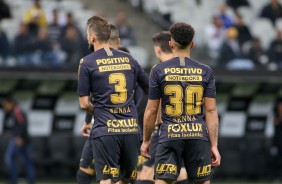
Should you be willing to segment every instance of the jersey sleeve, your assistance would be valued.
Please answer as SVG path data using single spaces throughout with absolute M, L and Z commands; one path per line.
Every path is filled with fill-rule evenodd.
M 158 75 L 156 67 L 153 67 L 150 74 L 149 85 L 149 93 L 148 98 L 152 100 L 159 99 L 161 98 L 161 88 Z
M 138 85 L 142 88 L 145 93 L 148 94 L 149 84 L 149 78 L 148 76 L 136 60 L 133 61 L 135 61 L 137 76 L 137 81 Z
M 204 97 L 206 97 L 215 98 L 216 96 L 216 90 L 215 81 L 214 74 L 212 70 L 212 69 L 209 68 L 209 78 L 208 78 L 206 87 L 204 91 Z
M 82 61 L 79 66 L 78 73 L 78 81 L 77 94 L 80 96 L 88 96 L 90 95 L 91 83 L 90 73 L 85 64 L 86 63 L 82 63 L 84 62 Z

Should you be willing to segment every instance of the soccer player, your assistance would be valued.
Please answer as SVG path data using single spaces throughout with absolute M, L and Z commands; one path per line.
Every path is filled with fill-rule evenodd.
M 190 50 L 194 45 L 193 38 L 195 33 L 193 27 L 185 23 L 177 23 L 172 25 L 170 29 L 171 39 L 169 43 L 174 55 L 172 59 L 157 65 L 152 69 L 150 76 L 149 98 L 144 116 L 144 134 L 143 143 L 141 147 L 142 156 L 149 157 L 148 150 L 150 143 L 150 137 L 154 129 L 159 103 L 161 97 L 162 111 L 162 123 L 160 129 L 160 136 L 155 161 L 155 178 L 157 184 L 162 184 L 171 183 L 176 180 L 179 174 L 182 160 L 183 161 L 190 181 L 193 183 L 198 183 L 209 184 L 211 175 L 211 167 L 219 166 L 221 158 L 217 147 L 218 137 L 218 117 L 215 98 L 216 94 L 215 83 L 213 72 L 210 67 L 190 59 Z M 205 123 L 203 115 L 202 107 L 205 107 Z
M 82 129 L 82 135 L 86 137 L 88 137 L 85 143 L 82 151 L 81 158 L 79 166 L 79 169 L 77 173 L 77 183 L 80 184 L 90 184 L 94 175 L 95 175 L 94 161 L 91 140 L 88 130 L 92 130 L 91 129 L 93 125 L 91 123 L 93 115 L 89 113 L 86 113 L 85 120 Z M 112 24 L 109 24 L 111 32 L 109 42 L 109 44 L 111 48 L 120 50 L 129 53 L 129 52 L 126 47 L 120 46 L 120 40 L 118 30 L 116 26 Z M 135 96 L 138 94 L 140 99 L 140 94 L 139 90 L 135 91 Z
M 137 62 L 127 53 L 110 48 L 109 42 L 110 34 L 110 26 L 106 20 L 97 16 L 92 16 L 87 23 L 87 34 L 89 47 L 94 49 L 95 52 L 83 58 L 80 62 L 79 70 L 78 91 L 80 107 L 90 113 L 95 115 L 95 122 L 92 129 L 91 135 L 92 139 L 93 153 L 95 160 L 96 179 L 102 184 L 109 184 L 113 182 L 117 182 L 122 181 L 126 183 L 136 178 L 136 169 L 139 135 L 137 120 L 137 114 L 135 105 L 133 99 L 134 90 L 137 82 L 143 90 L 148 91 L 148 77 Z M 93 106 L 89 103 L 89 98 L 90 92 L 94 97 Z
M 138 183 L 141 184 L 150 184 L 154 183 L 154 165 L 158 142 L 159 136 L 159 127 L 162 122 L 161 117 L 161 105 L 159 108 L 157 117 L 155 130 L 152 135 L 150 141 L 151 142 L 150 149 L 150 154 L 149 152 L 150 157 L 143 165 L 141 172 L 138 178 Z M 156 57 L 158 58 L 160 62 L 164 62 L 173 58 L 173 54 L 171 49 L 169 45 L 169 42 L 171 39 L 170 33 L 167 31 L 163 31 L 154 35 L 152 39 L 154 45 L 154 49 Z M 176 183 L 181 184 L 188 183 L 187 179 L 187 175 L 184 167 L 182 167 Z

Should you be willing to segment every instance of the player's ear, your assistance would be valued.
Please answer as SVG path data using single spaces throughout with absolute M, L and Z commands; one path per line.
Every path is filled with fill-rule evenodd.
M 194 41 L 192 41 L 191 44 L 190 50 L 191 49 L 196 45 Z
M 169 46 L 172 50 L 173 49 L 173 45 L 172 41 L 169 41 Z
M 162 51 L 160 47 L 157 47 L 157 54 L 160 56 L 162 53 Z
M 118 38 L 118 45 L 120 45 L 120 38 Z
M 91 34 L 91 41 L 94 42 L 97 40 L 96 35 L 95 34 Z

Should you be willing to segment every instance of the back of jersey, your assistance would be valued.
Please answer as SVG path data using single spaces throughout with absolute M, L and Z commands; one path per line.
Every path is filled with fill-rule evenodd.
M 79 79 L 78 94 L 81 96 L 88 96 L 90 91 L 93 95 L 94 99 L 94 109 L 95 123 L 93 129 L 93 136 L 97 137 L 105 135 L 124 134 L 138 134 L 137 113 L 133 98 L 136 85 L 137 78 L 144 74 L 140 66 L 129 54 L 114 49 L 104 48 L 106 49 L 101 49 L 85 57 L 80 65 Z
M 161 129 L 160 142 L 176 139 L 201 139 L 208 140 L 207 136 L 206 125 L 204 121 L 202 109 L 203 98 L 208 97 L 215 98 L 215 89 L 213 73 L 211 69 L 207 66 L 199 63 L 188 58 L 179 58 L 177 57 L 158 65 L 152 69 L 150 80 L 150 88 L 149 99 L 162 99 L 162 118 L 163 122 Z

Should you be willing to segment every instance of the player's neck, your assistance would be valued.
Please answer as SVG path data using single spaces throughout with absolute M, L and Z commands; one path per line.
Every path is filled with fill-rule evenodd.
M 175 56 L 172 54 L 166 54 L 162 56 L 161 61 L 163 62 L 169 60 Z
M 118 45 L 110 45 L 110 47 L 116 50 L 118 50 Z
M 173 53 L 174 57 L 185 57 L 190 58 L 190 49 L 189 51 L 187 50 L 178 50 Z
M 95 51 L 97 51 L 103 48 L 109 48 L 110 47 L 109 43 L 101 43 L 94 45 Z

